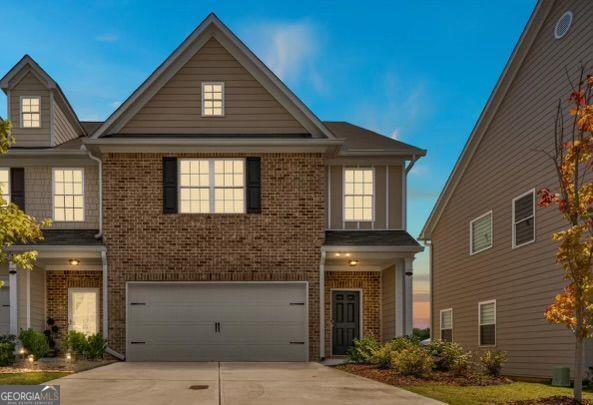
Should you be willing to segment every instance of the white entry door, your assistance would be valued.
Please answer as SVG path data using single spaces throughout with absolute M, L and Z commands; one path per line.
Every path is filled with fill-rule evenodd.
M 99 290 L 91 288 L 69 288 L 69 330 L 72 330 L 84 333 L 87 335 L 92 335 L 98 333 L 99 309 Z

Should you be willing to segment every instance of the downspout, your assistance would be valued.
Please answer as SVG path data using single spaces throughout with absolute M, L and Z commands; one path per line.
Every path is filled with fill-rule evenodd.
M 102 160 L 94 155 L 86 149 L 85 144 L 81 148 L 86 151 L 90 159 L 94 160 L 98 163 L 99 191 L 99 232 L 93 236 L 97 239 L 101 239 L 103 235 L 103 211 L 102 206 L 103 208 L 102 199 L 103 194 L 102 175 Z
M 326 252 L 322 249 L 320 263 L 319 288 L 319 294 L 320 312 L 319 316 L 320 324 L 320 330 L 319 334 L 320 344 L 320 357 L 319 355 L 321 361 L 325 360 L 325 266 Z

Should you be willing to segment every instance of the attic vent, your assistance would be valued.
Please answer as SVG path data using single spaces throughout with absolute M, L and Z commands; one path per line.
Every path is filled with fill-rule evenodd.
M 571 11 L 567 11 L 560 17 L 555 26 L 554 35 L 557 40 L 565 36 L 568 32 L 571 26 L 573 19 L 573 14 Z

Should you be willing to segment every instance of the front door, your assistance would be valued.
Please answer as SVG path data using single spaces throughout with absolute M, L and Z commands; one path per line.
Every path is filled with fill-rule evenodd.
M 92 335 L 98 333 L 99 309 L 99 290 L 91 288 L 71 288 L 69 291 L 69 330 L 72 330 L 84 333 L 87 335 Z
M 353 344 L 353 340 L 360 338 L 360 293 L 357 291 L 333 291 L 332 296 L 332 305 L 333 335 L 332 350 L 333 355 L 346 355 L 348 350 Z

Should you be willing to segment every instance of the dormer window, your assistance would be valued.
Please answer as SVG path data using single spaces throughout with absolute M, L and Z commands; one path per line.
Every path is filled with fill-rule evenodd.
M 41 128 L 40 110 L 40 97 L 30 97 L 21 97 L 21 128 Z
M 220 117 L 224 116 L 224 82 L 202 82 L 202 116 L 207 117 Z

